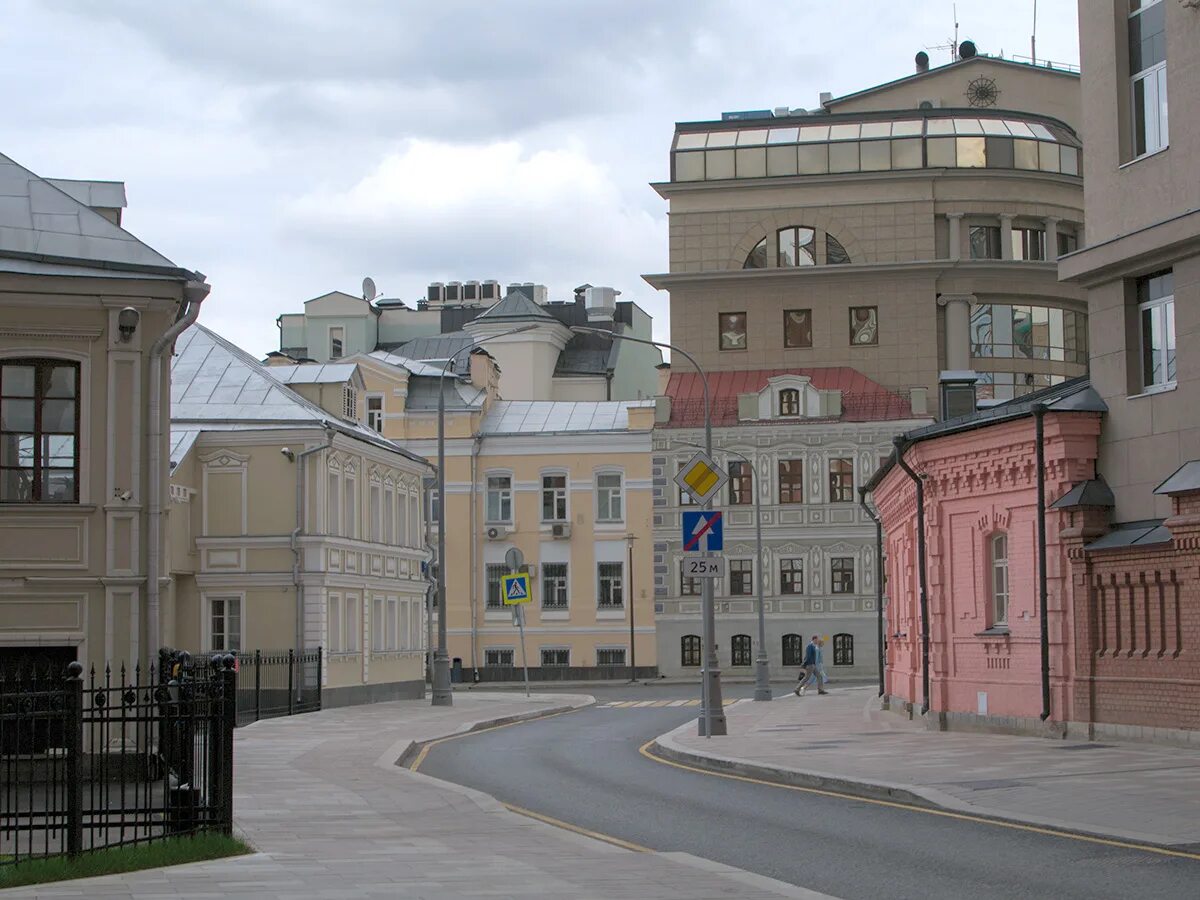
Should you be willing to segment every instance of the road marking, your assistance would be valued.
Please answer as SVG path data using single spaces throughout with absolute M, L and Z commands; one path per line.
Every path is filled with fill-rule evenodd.
M 648 748 L 655 742 L 653 738 L 639 748 L 639 753 L 652 761 L 696 773 L 788 790 L 875 805 L 947 818 L 1045 835 L 1124 849 L 1138 850 L 1166 856 L 1200 861 L 1200 853 L 1175 850 L 1153 845 L 1111 839 L 950 811 L 929 808 L 897 801 L 880 800 L 837 791 L 793 785 L 737 774 L 715 771 L 670 760 L 654 755 Z
M 685 705 L 689 701 L 685 700 L 672 700 L 668 705 L 672 707 L 677 707 Z
M 639 701 L 634 703 L 634 706 L 640 708 L 648 707 L 653 705 L 655 701 L 651 700 L 646 701 Z
M 430 750 L 435 746 L 449 741 L 510 727 L 527 722 L 551 718 L 574 712 L 587 707 L 577 707 L 527 719 L 520 719 L 513 721 L 468 731 L 461 732 L 425 742 L 412 763 L 408 768 L 416 773 L 424 762 Z
M 547 824 L 567 830 L 629 850 L 636 852 L 653 852 L 650 848 L 578 826 L 567 822 L 508 803 L 502 804 L 512 812 L 529 817 Z

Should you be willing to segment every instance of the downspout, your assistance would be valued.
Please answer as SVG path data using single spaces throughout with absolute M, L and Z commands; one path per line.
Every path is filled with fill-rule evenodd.
M 147 634 L 152 659 L 161 644 L 160 619 L 160 574 L 162 570 L 162 543 L 161 534 L 163 477 L 160 471 L 162 460 L 162 357 L 177 337 L 197 320 L 201 305 L 212 288 L 199 277 L 195 280 L 188 280 L 183 287 L 183 307 L 178 318 L 152 345 L 149 355 L 148 418 L 147 428 L 148 446 L 148 488 L 147 505 L 148 511 L 147 556 Z
M 478 665 L 478 573 L 481 563 L 478 556 L 481 551 L 478 539 L 477 516 L 477 468 L 482 438 L 477 434 L 473 439 L 472 445 L 470 473 L 471 482 L 470 491 L 470 528 L 471 558 L 473 562 L 471 570 L 471 665 L 473 673 L 477 673 Z M 443 499 L 443 511 L 445 502 Z
M 332 427 L 326 426 L 325 432 L 326 438 L 325 443 L 304 450 L 295 456 L 296 470 L 296 525 L 291 534 L 290 544 L 293 555 L 292 577 L 295 588 L 296 608 L 296 621 L 295 646 L 297 654 L 302 653 L 304 646 L 304 617 L 305 607 L 301 565 L 302 560 L 299 539 L 305 529 L 305 460 L 310 455 L 328 450 L 332 445 L 336 432 Z M 297 698 L 301 696 L 302 684 L 296 683 Z M 321 673 L 317 672 L 317 679 L 321 679 Z
M 866 500 L 867 492 L 866 487 L 860 487 L 859 491 L 861 508 L 874 521 L 876 528 L 876 589 L 878 676 L 878 696 L 883 697 L 885 693 L 885 647 L 883 601 L 883 577 L 884 573 L 883 554 L 883 528 L 881 518 L 868 505 Z
M 907 448 L 903 437 L 896 437 L 894 441 L 897 463 L 912 480 L 916 487 L 917 517 L 918 573 L 919 581 L 919 603 L 922 637 L 922 716 L 930 710 L 930 698 L 929 654 L 930 636 L 928 608 L 926 564 L 926 548 L 923 479 L 907 463 L 904 458 L 904 453 Z
M 1049 640 L 1048 627 L 1047 544 L 1046 531 L 1044 421 L 1047 408 L 1043 402 L 1036 402 L 1032 407 L 1035 424 L 1035 433 L 1037 504 L 1038 595 L 1040 638 L 1042 707 L 1040 718 L 1044 722 L 1050 717 L 1051 707 Z

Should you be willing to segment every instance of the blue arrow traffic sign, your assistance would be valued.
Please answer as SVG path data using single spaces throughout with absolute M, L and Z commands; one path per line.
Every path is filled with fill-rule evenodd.
M 682 526 L 684 551 L 714 552 L 723 550 L 723 517 L 721 511 L 711 510 L 684 511 L 682 515 Z

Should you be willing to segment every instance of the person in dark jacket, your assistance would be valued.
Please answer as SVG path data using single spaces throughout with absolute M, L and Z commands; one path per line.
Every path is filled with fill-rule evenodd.
M 819 694 L 823 695 L 829 693 L 825 690 L 818 674 L 821 651 L 821 640 L 819 635 L 813 635 L 810 643 L 806 646 L 802 662 L 802 671 L 799 684 L 793 692 L 798 696 L 804 696 L 810 682 L 816 684 Z

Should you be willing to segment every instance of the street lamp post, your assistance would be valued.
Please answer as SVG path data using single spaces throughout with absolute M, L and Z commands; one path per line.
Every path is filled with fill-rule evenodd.
M 720 678 L 720 672 L 715 643 L 715 614 L 712 579 L 705 577 L 702 581 L 702 625 L 705 660 L 702 683 L 702 714 L 699 721 L 699 735 L 704 736 L 723 735 L 727 733 Z M 692 356 L 680 348 L 668 343 L 639 338 L 595 328 L 574 325 L 572 332 L 604 335 L 614 339 L 630 341 L 668 349 L 686 359 L 695 369 L 701 380 L 704 394 L 705 451 L 711 459 L 712 450 L 711 400 L 707 378 L 705 372 Z M 712 510 L 711 498 L 700 507 L 705 510 Z
M 438 643 L 433 662 L 432 706 L 453 706 L 453 694 L 447 645 L 446 560 L 445 541 L 446 525 L 445 462 L 445 406 L 444 379 L 455 359 L 464 353 L 492 340 L 530 330 L 537 326 L 529 325 L 485 337 L 466 346 L 451 354 L 443 366 L 439 376 L 438 389 L 438 420 L 437 443 L 438 457 L 437 474 L 438 508 L 439 513 L 437 563 Z

